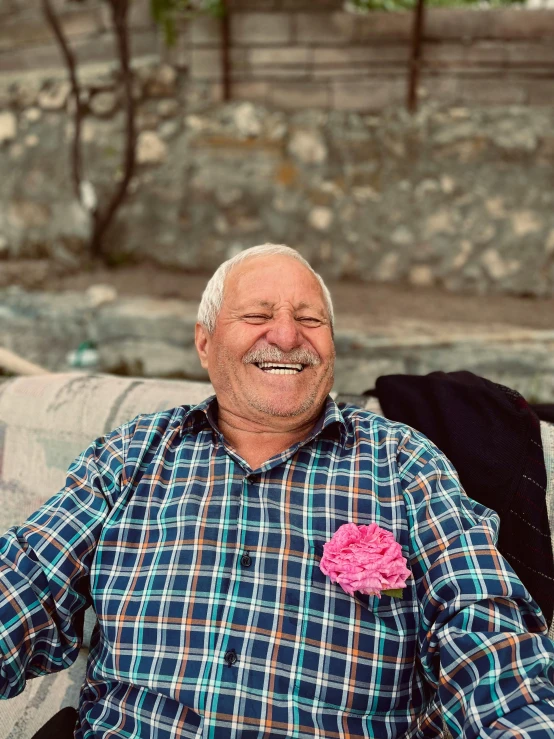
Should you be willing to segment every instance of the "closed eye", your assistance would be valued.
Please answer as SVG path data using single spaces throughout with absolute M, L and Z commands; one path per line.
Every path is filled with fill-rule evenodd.
M 264 314 L 250 314 L 243 316 L 243 319 L 249 323 L 260 324 L 270 319 L 271 316 Z
M 313 317 L 303 316 L 296 319 L 298 321 L 303 325 L 310 327 L 317 327 L 323 324 L 323 320 Z

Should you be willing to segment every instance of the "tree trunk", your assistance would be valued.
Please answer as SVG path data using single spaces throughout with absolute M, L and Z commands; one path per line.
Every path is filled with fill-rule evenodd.
M 57 41 L 68 70 L 74 104 L 74 112 L 73 116 L 74 130 L 71 152 L 72 183 L 75 196 L 81 203 L 82 195 L 81 191 L 82 177 L 81 129 L 82 117 L 82 106 L 80 98 L 80 87 L 77 75 L 77 63 L 74 55 L 63 33 L 63 29 L 49 0 L 42 0 L 43 11 L 46 19 L 52 30 Z
M 130 65 L 130 51 L 128 25 L 129 0 L 110 0 L 110 4 L 115 35 L 123 88 L 126 123 L 125 130 L 125 146 L 123 168 L 123 175 L 119 184 L 105 208 L 97 210 L 95 214 L 93 233 L 91 241 L 91 252 L 93 257 L 105 260 L 106 256 L 103 239 L 117 211 L 125 199 L 136 165 L 136 144 L 135 105 L 132 88 L 133 77 Z
M 125 130 L 125 145 L 123 167 L 123 175 L 105 206 L 97 204 L 93 186 L 83 178 L 82 150 L 81 132 L 83 113 L 77 70 L 77 61 L 64 34 L 62 26 L 49 0 L 42 0 L 43 13 L 58 43 L 70 78 L 74 110 L 73 114 L 74 132 L 71 150 L 71 161 L 72 183 L 74 194 L 81 204 L 92 216 L 92 232 L 89 245 L 91 259 L 105 261 L 106 257 L 104 239 L 117 211 L 123 202 L 135 169 L 136 155 L 135 104 L 132 92 L 132 84 L 133 78 L 130 66 L 130 52 L 128 26 L 129 0 L 107 0 L 111 11 L 123 88 L 126 121 Z
M 407 104 L 408 110 L 413 113 L 416 112 L 418 104 L 418 89 L 422 59 L 423 34 L 424 18 L 425 0 L 418 0 L 414 12 L 412 35 L 412 41 L 410 62 Z

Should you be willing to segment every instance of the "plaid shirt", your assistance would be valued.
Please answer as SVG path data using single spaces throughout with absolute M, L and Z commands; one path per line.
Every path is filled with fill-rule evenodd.
M 554 648 L 537 607 L 495 547 L 497 515 L 466 497 L 449 462 L 425 437 L 405 426 L 352 407 L 338 408 L 330 398 L 312 435 L 253 471 L 226 443 L 216 427 L 217 404 L 211 398 L 198 406 L 141 416 L 93 443 L 70 467 L 66 486 L 21 527 L 11 529 L 0 541 L 0 653 L 0 690 L 6 698 L 21 692 L 26 678 L 62 669 L 75 660 L 81 641 L 83 608 L 91 601 L 100 623 L 93 634 L 85 684 L 81 694 L 78 739 L 203 737 L 207 739 L 303 737 L 431 738 L 441 736 L 443 716 L 455 737 L 554 738 Z M 376 523 L 394 533 L 413 572 L 401 599 L 348 594 L 322 574 L 318 565 L 324 544 L 344 522 Z

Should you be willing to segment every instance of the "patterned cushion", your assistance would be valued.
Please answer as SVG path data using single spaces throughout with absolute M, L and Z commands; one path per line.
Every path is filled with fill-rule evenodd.
M 21 523 L 64 484 L 66 471 L 70 463 L 94 439 L 140 413 L 147 413 L 201 401 L 213 392 L 211 385 L 204 383 L 147 380 L 71 373 L 23 377 L 6 380 L 0 386 L 0 534 L 15 524 Z M 76 663 L 67 670 L 28 682 L 25 692 L 13 699 L 0 702 L 0 734 L 7 739 L 29 739 L 57 711 L 68 705 L 77 706 L 86 663 L 88 638 L 94 622 L 94 613 L 89 609 L 85 621 L 85 644 Z

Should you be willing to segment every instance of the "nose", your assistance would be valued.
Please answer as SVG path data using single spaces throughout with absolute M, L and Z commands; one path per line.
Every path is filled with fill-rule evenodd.
M 275 345 L 283 351 L 290 351 L 296 348 L 302 343 L 302 339 L 299 330 L 298 324 L 292 315 L 288 314 L 281 314 L 274 317 L 272 321 L 266 336 L 268 343 Z

